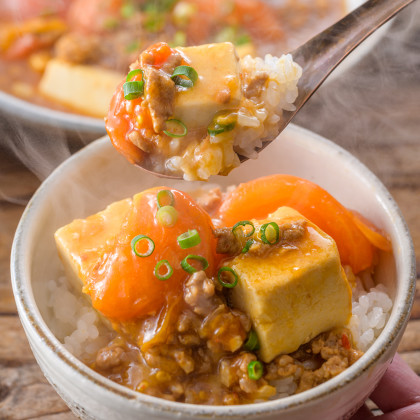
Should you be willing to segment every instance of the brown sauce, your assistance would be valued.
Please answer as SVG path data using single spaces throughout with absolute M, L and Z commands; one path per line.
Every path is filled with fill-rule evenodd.
M 113 328 L 121 331 L 108 345 L 98 351 L 96 358 L 90 364 L 97 372 L 118 383 L 139 392 L 173 401 L 197 404 L 218 405 L 242 404 L 274 398 L 280 393 L 289 395 L 310 389 L 339 374 L 360 358 L 363 353 L 353 347 L 350 330 L 341 328 L 319 335 L 290 355 L 280 355 L 271 362 L 263 365 L 265 373 L 257 380 L 250 378 L 248 368 L 249 364 L 258 359 L 258 353 L 246 349 L 245 343 L 251 330 L 251 324 L 248 315 L 229 306 L 222 290 L 212 279 L 208 279 L 203 271 L 192 275 L 185 285 L 180 311 L 171 322 L 172 328 L 164 341 L 146 346 L 139 346 L 136 334 L 122 325 Z M 154 324 L 146 319 L 141 328 L 145 328 L 147 323 Z

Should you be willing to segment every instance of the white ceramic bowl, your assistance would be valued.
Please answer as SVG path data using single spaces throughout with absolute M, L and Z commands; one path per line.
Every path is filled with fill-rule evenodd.
M 375 387 L 394 355 L 408 319 L 415 289 L 415 258 L 409 232 L 396 203 L 378 179 L 354 157 L 336 145 L 310 132 L 295 126 L 289 126 L 278 139 L 261 154 L 259 159 L 247 162 L 226 177 L 217 177 L 213 181 L 223 186 L 234 184 L 268 174 L 285 173 L 301 176 L 321 185 L 346 206 L 357 210 L 388 232 L 393 243 L 393 257 L 382 257 L 376 275 L 379 280 L 387 286 L 394 302 L 391 316 L 380 336 L 362 358 L 340 375 L 304 393 L 273 401 L 241 406 L 202 406 L 171 402 L 137 393 L 112 382 L 91 370 L 67 351 L 50 330 L 51 314 L 47 306 L 48 295 L 47 282 L 60 276 L 60 263 L 55 248 L 53 234 L 56 229 L 76 218 L 80 218 L 102 209 L 112 201 L 124 198 L 149 187 L 164 184 L 186 190 L 198 187 L 197 183 L 163 180 L 147 174 L 128 164 L 112 147 L 108 139 L 103 138 L 93 143 L 61 165 L 42 185 L 30 202 L 19 225 L 13 246 L 11 266 L 13 287 L 20 317 L 35 356 L 46 377 L 76 414 L 84 419 L 197 419 L 239 419 L 316 420 L 329 420 L 345 418 L 362 403 Z

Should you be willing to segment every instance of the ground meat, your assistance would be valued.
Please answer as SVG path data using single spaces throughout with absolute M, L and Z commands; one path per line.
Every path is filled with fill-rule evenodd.
M 97 38 L 76 33 L 69 33 L 63 36 L 55 43 L 55 56 L 58 58 L 74 64 L 83 64 L 96 62 L 99 58 L 101 54 L 100 51 L 100 44 Z
M 214 305 L 213 299 L 211 299 L 215 293 L 215 287 L 212 280 L 208 279 L 204 271 L 200 271 L 193 274 L 188 280 L 185 285 L 184 292 L 184 299 L 187 304 L 191 306 L 194 312 L 199 315 L 206 315 Z
M 223 385 L 234 391 L 239 392 L 241 391 L 247 394 L 258 394 L 259 397 L 264 398 L 268 398 L 276 393 L 275 387 L 268 385 L 267 381 L 263 378 L 256 380 L 250 379 L 248 375 L 248 365 L 253 361 L 258 360 L 254 353 L 243 352 L 236 356 L 231 358 L 226 358 L 221 361 L 219 365 L 220 378 Z
M 280 226 L 280 238 L 285 242 L 293 241 L 299 239 L 304 235 L 305 231 L 306 221 L 304 220 L 298 221 L 300 222 L 285 223 Z
M 299 350 L 289 355 L 283 355 L 279 356 L 270 363 L 267 368 L 267 373 L 265 377 L 268 380 L 273 380 L 293 377 L 297 386 L 296 393 L 302 392 L 318 385 L 339 374 L 361 357 L 363 353 L 355 349 L 350 345 L 351 339 L 350 332 L 344 328 L 321 334 L 307 344 L 300 347 Z
M 182 57 L 180 54 L 176 53 L 172 53 L 168 58 L 164 64 L 162 65 L 161 70 L 168 74 L 170 77 L 173 73 L 174 69 L 182 64 Z
M 175 84 L 168 74 L 151 66 L 146 66 L 144 70 L 146 82 L 145 81 L 144 96 L 148 106 L 152 120 L 154 132 L 160 132 L 165 129 L 165 123 L 173 114 L 174 110 L 175 88 Z
M 220 304 L 214 311 L 205 318 L 198 332 L 201 338 L 207 340 L 207 347 L 215 354 L 223 352 L 234 352 L 242 346 L 247 336 L 247 332 L 243 327 L 240 317 L 236 316 L 225 304 Z
M 321 334 L 289 355 L 280 355 L 270 363 L 264 365 L 264 374 L 259 380 L 249 378 L 248 367 L 250 362 L 257 360 L 257 354 L 244 350 L 244 343 L 251 329 L 251 321 L 245 313 L 229 307 L 220 288 L 202 271 L 192 274 L 185 284 L 183 298 L 169 323 L 167 335 L 151 344 L 139 346 L 136 339 L 129 340 L 119 336 L 98 352 L 94 366 L 100 373 L 117 382 L 143 393 L 173 401 L 201 404 L 237 404 L 269 399 L 276 394 L 276 388 L 267 381 L 280 381 L 284 393 L 303 392 L 339 374 L 358 359 L 363 354 L 352 347 L 350 332 L 344 328 Z M 156 322 L 158 318 L 150 316 L 149 323 Z M 136 326 L 128 323 L 128 330 Z M 293 228 L 294 235 L 301 230 Z
M 227 88 L 220 90 L 216 95 L 216 100 L 218 103 L 225 104 L 229 103 L 231 99 L 231 92 L 229 88 Z
M 269 363 L 266 379 L 272 380 L 276 379 L 283 378 L 295 375 L 296 371 L 300 368 L 295 362 L 295 359 L 288 355 L 283 355 L 278 357 L 274 363 Z
M 244 95 L 246 98 L 259 97 L 264 86 L 269 76 L 268 74 L 264 72 L 259 72 L 261 73 L 257 73 L 254 77 L 247 78 L 245 81 L 244 88 Z
M 284 223 L 279 225 L 279 239 L 278 246 L 286 246 L 292 243 L 292 242 L 300 240 L 304 236 L 306 229 L 306 221 L 304 220 L 290 223 Z M 254 242 L 249 249 L 248 253 L 262 257 L 271 252 L 275 249 L 272 245 L 263 243 L 259 240 L 254 240 Z
M 231 228 L 221 228 L 219 229 L 215 229 L 215 235 L 218 240 L 217 245 L 216 252 L 222 254 L 228 254 L 232 256 L 240 254 L 243 247 L 241 243 L 238 239 L 233 233 Z
M 118 346 L 111 345 L 103 348 L 99 350 L 97 354 L 95 363 L 96 367 L 100 370 L 106 370 L 104 371 L 110 370 L 122 364 L 125 358 L 125 353 L 123 348 Z
M 151 141 L 143 137 L 137 130 L 133 130 L 128 134 L 128 138 L 135 146 L 139 148 L 143 151 L 147 153 L 149 153 L 153 152 L 154 148 L 154 143 Z

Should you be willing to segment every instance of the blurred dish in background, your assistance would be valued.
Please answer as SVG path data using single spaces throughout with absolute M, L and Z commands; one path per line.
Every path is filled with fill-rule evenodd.
M 63 0 L 9 1 L 3 0 L 0 9 L 0 107 L 23 118 L 57 125 L 69 129 L 88 131 L 104 131 L 102 117 L 106 114 L 113 91 L 126 74 L 129 63 L 135 60 L 139 52 L 158 41 L 165 41 L 174 46 L 181 46 L 228 41 L 235 43 L 239 55 L 263 55 L 267 53 L 278 54 L 292 50 L 337 20 L 349 10 L 362 3 L 361 1 L 331 0 L 281 0 L 277 1 L 247 0 L 92 0 Z

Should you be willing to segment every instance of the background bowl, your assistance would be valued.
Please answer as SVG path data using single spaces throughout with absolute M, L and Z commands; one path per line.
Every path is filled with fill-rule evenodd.
M 91 370 L 68 352 L 51 331 L 52 315 L 48 306 L 48 282 L 63 274 L 52 235 L 56 229 L 76 218 L 85 217 L 104 208 L 110 202 L 127 197 L 152 186 L 165 185 L 186 190 L 195 189 L 203 183 L 164 180 L 144 173 L 129 164 L 114 150 L 106 137 L 93 143 L 61 165 L 42 185 L 29 203 L 17 230 L 12 251 L 12 282 L 19 314 L 33 352 L 44 374 L 73 411 L 83 419 L 136 419 L 140 415 L 151 419 L 238 418 L 263 419 L 341 419 L 360 406 L 380 379 L 394 355 L 408 319 L 415 290 L 415 259 L 410 235 L 397 205 L 380 181 L 352 155 L 325 139 L 301 128 L 292 125 L 255 160 L 247 162 L 226 177 L 216 177 L 211 181 L 224 187 L 265 175 L 276 173 L 288 173 L 309 179 L 325 188 L 347 207 L 357 210 L 389 234 L 393 244 L 393 256 L 382 255 L 375 279 L 385 284 L 394 302 L 391 316 L 380 336 L 362 358 L 344 372 L 329 381 L 301 394 L 273 401 L 249 405 L 223 407 L 199 406 L 171 402 L 137 393 L 112 382 Z
M 95 133 L 98 135 L 105 134 L 105 127 L 103 119 L 70 112 L 62 111 L 36 104 L 30 102 L 6 92 L 0 91 L 0 111 L 10 115 L 16 116 L 25 121 L 36 124 L 42 123 L 44 126 L 56 127 L 73 132 L 77 132 L 84 135 Z M 337 78 L 361 60 L 370 52 L 381 39 L 391 24 L 387 24 L 376 31 L 343 61 L 325 82 L 327 83 Z M 353 10 L 363 4 L 364 0 L 345 0 L 345 6 L 348 12 Z M 267 1 L 275 4 L 277 0 Z

